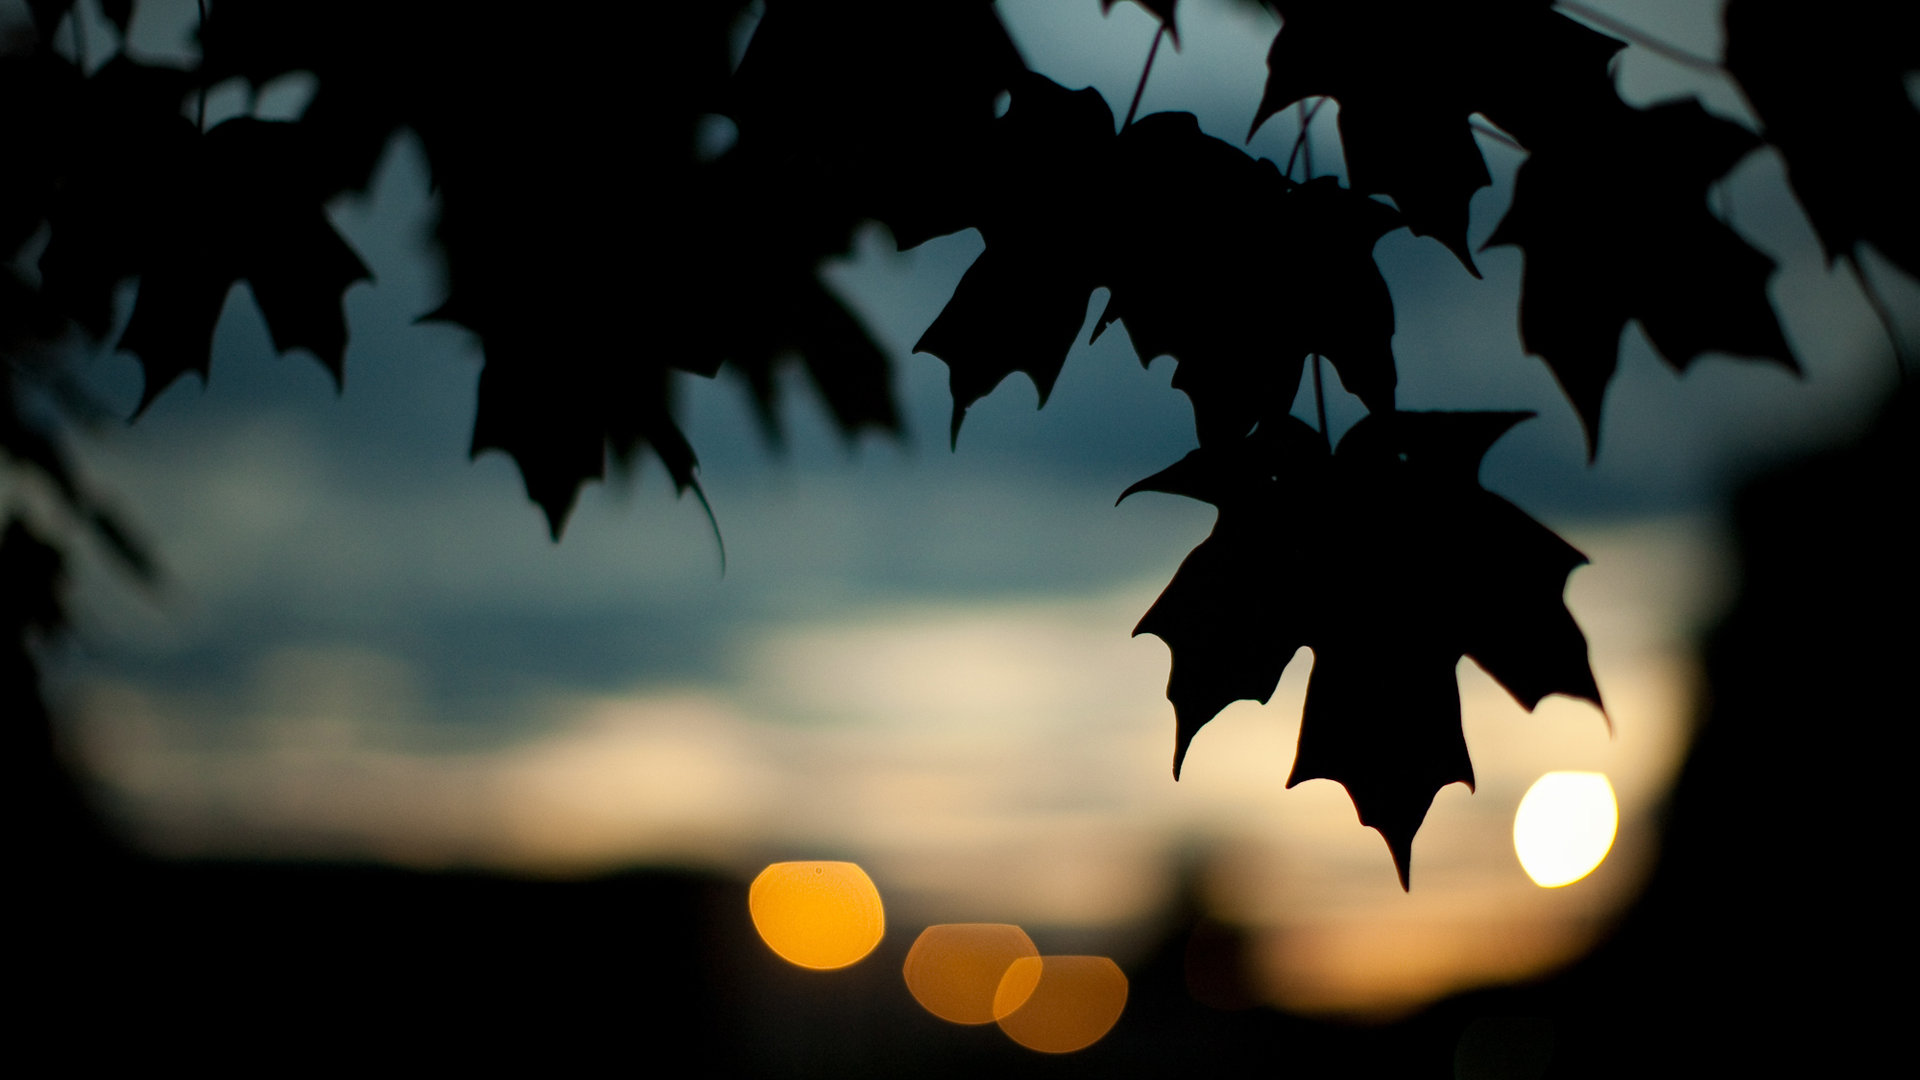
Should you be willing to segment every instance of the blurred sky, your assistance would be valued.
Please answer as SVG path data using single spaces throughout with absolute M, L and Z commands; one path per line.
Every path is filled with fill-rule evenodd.
M 726 545 L 725 575 L 707 517 L 650 462 L 631 483 L 589 488 L 557 546 L 504 455 L 467 460 L 479 356 L 464 331 L 412 321 L 443 298 L 421 246 L 435 215 L 416 143 L 395 140 L 369 197 L 338 203 L 333 218 L 377 278 L 350 291 L 345 394 L 305 355 L 276 358 L 245 288 L 230 297 L 206 390 L 185 379 L 137 422 L 86 444 L 88 472 L 149 535 L 166 570 L 162 588 L 145 595 L 94 560 L 79 575 L 77 638 L 54 672 L 76 750 L 129 835 L 162 854 L 361 858 L 574 875 L 638 861 L 752 871 L 777 858 L 854 858 L 886 895 L 896 934 L 936 921 L 1011 921 L 1101 936 L 1118 955 L 1186 873 L 1198 873 L 1213 911 L 1256 932 L 1268 993 L 1303 1009 L 1382 1009 L 1573 956 L 1633 892 L 1653 850 L 1651 816 L 1683 753 L 1695 686 L 1693 637 L 1722 601 L 1729 568 L 1717 514 L 1730 478 L 1861 425 L 1896 374 L 1881 331 L 1851 278 L 1828 271 L 1769 154 L 1754 154 L 1714 195 L 1734 225 L 1782 264 L 1772 293 L 1807 375 L 1711 357 L 1677 378 L 1629 328 L 1596 465 L 1588 466 L 1574 413 L 1516 338 L 1519 252 L 1487 250 L 1476 282 L 1437 243 L 1397 231 L 1377 248 L 1396 303 L 1402 405 L 1539 411 L 1491 452 L 1482 478 L 1591 556 L 1568 588 L 1612 719 L 1560 698 L 1530 716 L 1468 661 L 1459 673 L 1479 792 L 1443 789 L 1415 846 L 1412 895 L 1401 893 L 1383 843 L 1327 780 L 1285 791 L 1308 657 L 1297 658 L 1271 705 L 1235 704 L 1200 735 L 1176 786 L 1165 646 L 1128 632 L 1211 522 L 1211 508 L 1168 496 L 1114 497 L 1192 448 L 1191 415 L 1165 360 L 1143 370 L 1120 332 L 1074 351 L 1044 412 L 1019 376 L 974 408 L 950 454 L 945 365 L 909 352 L 981 245 L 971 232 L 900 254 L 877 225 L 826 276 L 896 357 L 909 437 L 844 446 L 797 378 L 789 387 L 787 454 L 769 454 L 736 381 L 686 379 L 684 420 Z M 1186 0 L 1181 51 L 1161 49 L 1141 110 L 1187 109 L 1211 135 L 1239 141 L 1262 91 L 1272 18 L 1224 0 Z M 1514 860 L 1507 832 L 1520 795 L 1544 770 L 1604 769 L 1622 797 L 1622 843 L 1598 874 L 1564 890 L 1536 890 Z M 1030 65 L 1069 87 L 1095 85 L 1123 115 L 1155 24 L 1132 3 L 1103 18 L 1095 0 L 1002 0 L 999 7 Z M 1698 92 L 1712 111 L 1745 119 L 1737 91 L 1639 48 L 1627 49 L 1617 75 L 1635 103 Z M 1717 56 L 1717 4 L 1598 4 L 1689 51 Z M 152 57 L 189 50 L 194 5 L 146 2 L 135 35 Z M 1484 240 L 1506 205 L 1519 152 L 1481 140 L 1496 182 L 1475 199 L 1472 240 Z M 84 373 L 111 408 L 130 413 L 140 386 L 134 361 L 103 349 Z M 1290 112 L 1267 123 L 1248 150 L 1284 161 L 1296 131 Z M 311 88 L 296 77 L 267 88 L 259 113 L 290 118 Z M 1883 269 L 1880 281 L 1913 334 L 1920 326 L 1917 290 Z M 1316 121 L 1315 167 L 1338 169 L 1331 107 Z M 213 94 L 209 121 L 248 107 L 232 85 Z M 1334 400 L 1336 427 L 1359 416 L 1357 403 Z

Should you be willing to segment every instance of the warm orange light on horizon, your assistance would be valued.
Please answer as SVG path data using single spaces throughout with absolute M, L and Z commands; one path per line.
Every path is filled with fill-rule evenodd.
M 1020 957 L 1009 966 L 996 993 L 994 1011 L 1001 1014 L 1003 1006 L 1011 1006 L 998 1021 L 1001 1030 L 1019 1044 L 1033 1050 L 1050 1053 L 1068 1053 L 1085 1048 L 1107 1035 L 1123 1011 L 1128 993 L 1128 979 L 1110 958 L 1097 956 Z
M 974 1025 L 998 1021 L 1026 1002 L 1026 993 L 999 994 L 1009 967 L 1018 959 L 1039 957 L 1038 949 L 1021 927 L 1009 924 L 969 923 L 929 925 L 917 938 L 904 963 L 903 974 L 910 993 L 929 1013 L 954 1023 Z
M 1604 773 L 1559 771 L 1542 775 L 1528 790 L 1516 811 L 1513 830 L 1515 851 L 1523 868 L 1536 884 L 1546 888 L 1565 886 L 1586 877 L 1607 857 L 1618 830 L 1618 805 L 1612 786 Z
M 777 955 L 801 967 L 824 970 L 846 967 L 865 957 L 877 946 L 884 933 L 884 912 L 879 892 L 867 874 L 854 862 L 806 861 L 772 863 L 755 878 L 749 889 L 749 911 L 759 935 Z

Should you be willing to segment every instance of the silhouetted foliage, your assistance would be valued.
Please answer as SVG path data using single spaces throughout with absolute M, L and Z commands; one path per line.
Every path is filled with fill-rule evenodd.
M 1172 648 L 1178 762 L 1197 729 L 1233 699 L 1266 700 L 1300 644 L 1317 657 L 1293 779 L 1338 778 L 1385 837 L 1405 883 L 1412 839 L 1438 786 L 1471 781 L 1453 667 L 1470 654 L 1530 708 L 1550 692 L 1599 701 L 1582 637 L 1559 595 L 1580 554 L 1476 482 L 1479 459 L 1519 414 L 1398 412 L 1392 304 L 1372 251 L 1400 226 L 1444 244 L 1472 274 L 1467 201 L 1490 180 L 1472 128 L 1480 115 L 1530 153 L 1493 242 L 1522 248 L 1521 340 L 1557 377 L 1597 453 L 1603 402 L 1630 319 L 1676 369 L 1711 351 L 1796 366 L 1766 294 L 1773 263 L 1709 212 L 1705 191 L 1759 145 L 1773 144 L 1832 257 L 1869 243 L 1910 273 L 1920 266 L 1911 198 L 1920 120 L 1902 78 L 1920 64 L 1914 7 L 1857 0 L 1807 12 L 1778 0 L 1729 0 L 1726 65 L 1766 127 L 1756 134 L 1689 101 L 1637 108 L 1620 99 L 1609 67 L 1623 42 L 1540 0 L 1264 0 L 1281 19 L 1253 126 L 1316 97 L 1338 100 L 1349 185 L 1256 160 L 1176 112 L 1123 120 L 1095 90 L 1068 90 L 1027 69 L 989 0 L 769 0 L 736 67 L 729 43 L 747 0 L 595 11 L 591 30 L 558 15 L 493 19 L 451 0 L 215 0 L 206 7 L 200 65 L 180 71 L 116 55 L 95 68 L 55 45 L 73 3 L 42 0 L 0 69 L 12 161 L 0 195 L 0 240 L 13 260 L 45 228 L 37 277 L 12 266 L 6 284 L 4 449 L 106 536 L 127 535 L 71 482 L 52 427 L 23 404 L 34 364 L 71 326 L 99 338 L 115 325 L 114 290 L 136 278 L 140 291 L 118 345 L 143 365 L 143 408 L 188 371 L 207 377 L 213 325 L 233 283 L 247 281 L 279 351 L 308 350 L 340 380 L 348 330 L 340 297 L 368 271 L 326 220 L 326 201 L 366 185 L 391 134 L 411 130 L 431 164 L 448 298 L 427 316 L 472 329 L 484 356 L 470 452 L 509 453 L 557 540 L 580 489 L 616 459 L 656 454 L 679 489 L 700 493 L 695 452 L 673 417 L 676 374 L 738 369 L 776 438 L 777 367 L 798 360 L 842 433 L 899 430 L 888 359 L 817 273 L 866 220 L 883 222 L 902 248 L 973 227 L 986 247 L 916 347 L 950 365 L 955 440 L 968 407 L 1018 370 L 1047 397 L 1097 288 L 1110 293 L 1095 333 L 1122 322 L 1143 363 L 1168 354 L 1194 410 L 1197 450 L 1135 487 L 1214 502 L 1219 522 L 1139 625 Z M 206 88 L 236 76 L 257 88 L 292 71 L 314 75 L 316 92 L 300 121 L 203 123 Z M 1310 362 L 1318 395 L 1324 358 L 1370 413 L 1340 444 L 1289 415 Z M 701 153 L 700 124 L 729 117 L 738 141 L 719 154 Z M 1174 0 L 1140 0 L 1172 32 Z M 1284 570 L 1309 565 L 1318 585 L 1280 584 Z M 100 7 L 124 36 L 134 5 Z
M 1560 598 L 1568 574 L 1586 559 L 1575 549 L 1475 481 L 1481 456 L 1523 413 L 1400 413 L 1374 414 L 1354 424 L 1330 457 L 1307 424 L 1291 417 L 1272 419 L 1223 449 L 1204 447 L 1130 489 L 1182 494 L 1217 505 L 1220 517 L 1212 535 L 1193 552 L 1135 632 L 1160 635 L 1175 653 L 1169 691 L 1177 717 L 1175 775 L 1197 729 L 1233 699 L 1267 700 L 1299 645 L 1314 647 L 1314 666 L 1289 787 L 1307 779 L 1332 778 L 1347 787 L 1363 821 L 1386 837 L 1405 886 L 1414 836 L 1435 793 L 1450 782 L 1475 782 L 1462 730 L 1455 667 L 1468 654 L 1530 709 L 1552 692 L 1600 703 L 1581 634 Z M 1249 612 L 1225 621 L 1221 611 Z

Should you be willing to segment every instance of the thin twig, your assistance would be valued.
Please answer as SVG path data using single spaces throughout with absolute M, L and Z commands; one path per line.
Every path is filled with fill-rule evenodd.
M 1164 22 L 1157 30 L 1144 65 L 1136 90 L 1121 129 L 1122 133 L 1128 129 L 1134 120 L 1161 42 L 1167 32 Z
M 1717 62 L 1660 40 L 1621 21 L 1596 10 L 1580 0 L 1556 0 L 1556 6 L 1648 50 L 1652 51 L 1678 64 L 1704 73 L 1723 74 L 1723 67 Z
M 1303 174 L 1303 181 L 1309 181 L 1315 178 L 1316 172 L 1314 165 L 1311 138 L 1305 138 L 1300 144 L 1302 151 L 1301 157 Z M 1304 137 L 1308 132 L 1308 123 L 1311 118 L 1308 112 L 1303 111 L 1302 133 Z M 1311 111 L 1311 115 L 1317 115 L 1320 106 L 1326 101 L 1324 97 L 1316 101 Z
M 1908 372 L 1912 359 L 1902 344 L 1902 337 L 1890 309 L 1868 277 L 1855 252 L 1849 251 L 1844 257 L 1851 268 L 1863 294 L 1886 332 L 1894 354 L 1901 385 L 1905 386 L 1909 378 Z
M 718 549 L 720 574 L 724 578 L 727 568 L 727 556 L 723 538 L 712 507 L 698 481 L 694 480 L 689 486 L 700 503 L 708 518 Z
M 1319 429 L 1329 453 L 1333 452 L 1333 447 L 1327 417 L 1321 369 L 1323 357 L 1316 353 L 1311 356 L 1313 367 L 1313 384 Z
M 203 134 L 206 129 L 206 110 L 208 89 L 206 85 L 204 73 L 202 72 L 198 98 L 196 126 Z M 206 0 L 197 0 L 199 19 L 199 33 L 203 50 L 207 15 Z
M 1305 165 L 1308 179 L 1312 178 L 1311 148 L 1307 145 L 1310 126 L 1320 109 L 1327 99 L 1322 97 L 1316 100 L 1310 109 L 1306 107 L 1304 98 L 1298 104 L 1301 115 L 1300 128 L 1286 164 L 1284 175 L 1291 180 L 1295 160 L 1306 149 Z

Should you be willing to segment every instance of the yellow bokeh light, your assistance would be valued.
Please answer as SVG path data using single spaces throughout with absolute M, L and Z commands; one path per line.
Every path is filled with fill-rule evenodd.
M 1550 888 L 1570 884 L 1587 876 L 1607 857 L 1618 828 L 1618 806 L 1613 788 L 1604 773 L 1559 771 L 1544 774 L 1530 787 L 1516 811 L 1513 832 L 1515 851 L 1523 868 L 1537 885 Z
M 1000 994 L 1004 976 L 1015 960 L 1039 957 L 1038 949 L 1020 927 L 1010 924 L 972 923 L 930 925 L 916 940 L 905 961 L 903 973 L 911 995 L 933 1015 L 959 1024 L 985 1024 L 1006 1016 L 1026 1001 L 1026 993 Z
M 847 861 L 780 862 L 768 866 L 751 883 L 748 908 L 757 931 L 774 953 L 799 966 L 823 970 L 845 967 L 870 954 L 885 933 L 882 901 L 873 882 L 860 867 Z
M 1009 966 L 995 995 L 995 1013 L 1007 1009 L 997 1023 L 1010 1038 L 1029 1049 L 1051 1053 L 1075 1052 L 1098 1041 L 1114 1026 L 1124 1008 L 1128 992 L 1127 978 L 1110 958 L 1097 956 L 1020 957 Z

